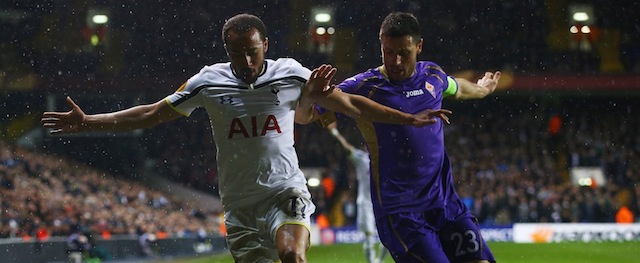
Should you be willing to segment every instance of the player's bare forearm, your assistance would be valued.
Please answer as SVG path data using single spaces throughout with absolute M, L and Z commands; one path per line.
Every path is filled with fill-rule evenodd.
M 162 101 L 155 104 L 140 105 L 131 108 L 116 112 L 92 115 L 87 115 L 84 122 L 89 130 L 108 130 L 119 131 L 132 130 L 152 127 L 157 125 L 174 119 L 180 115 L 176 112 L 162 111 L 167 109 L 156 104 L 165 103 L 167 102 Z
M 131 130 L 150 127 L 178 118 L 180 115 L 168 106 L 168 104 L 162 100 L 153 104 L 142 105 L 115 112 L 91 115 L 86 115 L 79 106 L 75 104 L 71 98 L 66 99 L 71 108 L 69 112 L 44 112 L 41 122 L 43 127 L 49 129 L 51 134 L 56 134 L 75 133 L 87 131 L 102 131 L 106 130 L 117 131 Z
M 494 73 L 490 72 L 486 72 L 484 76 L 475 83 L 463 78 L 454 78 L 458 84 L 458 90 L 456 93 L 454 98 L 458 100 L 476 99 L 480 99 L 485 97 L 493 92 L 496 88 L 501 75 L 502 74 L 498 71 Z
M 317 98 L 316 103 L 323 107 L 336 112 L 340 112 L 356 119 L 362 118 L 370 121 L 406 125 L 414 125 L 417 120 L 412 114 L 405 113 L 389 107 L 382 105 L 362 96 L 349 94 L 343 92 L 336 88 L 332 93 L 325 97 Z

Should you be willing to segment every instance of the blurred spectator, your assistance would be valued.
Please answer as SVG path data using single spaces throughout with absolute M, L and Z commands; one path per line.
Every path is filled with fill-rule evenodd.
M 73 263 L 81 263 L 84 259 L 88 257 L 89 253 L 93 246 L 92 242 L 90 242 L 88 235 L 81 231 L 76 231 L 69 235 L 66 242 L 67 252 L 69 256 L 69 261 Z
M 616 222 L 619 223 L 633 223 L 634 221 L 634 216 L 630 209 L 626 206 L 621 206 L 623 207 L 620 207 L 616 214 Z

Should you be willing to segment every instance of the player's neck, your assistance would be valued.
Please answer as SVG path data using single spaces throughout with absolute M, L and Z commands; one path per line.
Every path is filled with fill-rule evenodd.
M 401 82 L 411 78 L 416 75 L 416 68 L 414 68 L 412 74 L 408 77 L 401 80 L 392 80 L 389 76 L 389 75 L 384 65 L 382 65 L 378 67 L 378 68 L 381 74 L 388 80 L 393 83 Z

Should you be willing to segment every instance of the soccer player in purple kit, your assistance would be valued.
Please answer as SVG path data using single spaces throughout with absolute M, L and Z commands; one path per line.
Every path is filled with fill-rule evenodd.
M 356 120 L 356 124 L 368 146 L 371 160 L 371 187 L 373 204 L 379 236 L 396 262 L 495 262 L 495 258 L 483 239 L 476 219 L 464 205 L 455 190 L 450 161 L 445 150 L 443 128 L 445 119 L 441 119 L 437 124 L 421 127 L 413 127 L 373 122 L 364 120 Z M 380 39 L 383 65 L 347 79 L 337 86 L 336 90 L 367 97 L 379 103 L 408 113 L 419 112 L 425 109 L 441 109 L 443 98 L 466 99 L 482 98 L 495 91 L 501 72 L 486 72 L 483 78 L 475 83 L 447 75 L 440 66 L 433 62 L 416 60 L 423 46 L 418 20 L 411 13 L 393 12 L 386 17 L 380 28 Z M 324 126 L 336 120 L 336 115 L 319 107 L 320 119 Z

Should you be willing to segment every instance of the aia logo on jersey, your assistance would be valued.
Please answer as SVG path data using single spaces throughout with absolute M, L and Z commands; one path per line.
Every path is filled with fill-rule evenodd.
M 231 139 L 235 137 L 249 138 L 253 137 L 264 136 L 271 131 L 278 133 L 282 133 L 281 129 L 275 116 L 273 115 L 268 115 L 264 121 L 258 121 L 257 116 L 252 116 L 248 119 L 244 118 L 242 119 L 238 118 L 234 118 L 231 122 L 227 139 Z
M 436 95 L 434 86 L 427 82 L 425 82 L 425 89 L 431 94 L 433 98 L 436 98 Z

